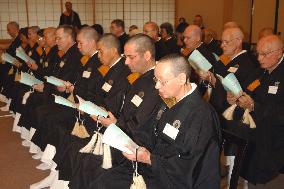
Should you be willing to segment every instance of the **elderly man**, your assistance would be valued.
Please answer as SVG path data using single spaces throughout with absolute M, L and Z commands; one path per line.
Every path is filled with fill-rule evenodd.
M 116 36 L 119 40 L 121 45 L 121 48 L 122 54 L 124 50 L 124 46 L 129 37 L 125 32 L 125 26 L 124 21 L 120 19 L 116 19 L 111 22 L 110 31 L 112 34 Z
M 2 111 L 8 111 L 10 105 L 12 92 L 11 90 L 13 87 L 14 72 L 14 67 L 7 63 L 0 64 L 0 88 L 1 92 L 0 97 L 0 101 L 7 103 L 7 105 L 2 108 Z M 21 42 L 19 32 L 19 27 L 18 23 L 14 22 L 9 22 L 7 25 L 7 32 L 12 38 L 12 43 L 8 46 L 0 46 L 1 51 L 2 50 L 6 50 L 6 53 L 8 53 L 14 57 L 16 57 L 16 48 L 20 46 Z
M 283 43 L 279 37 L 275 35 L 272 35 L 261 38 L 257 45 L 258 59 L 260 63 L 260 68 L 255 71 L 248 79 L 246 87 L 246 93 L 239 98 L 228 93 L 228 102 L 231 104 L 237 103 L 241 108 L 248 109 L 256 124 L 256 128 L 249 132 L 249 138 L 251 145 L 246 155 L 242 169 L 242 176 L 249 181 L 249 188 L 255 189 L 259 188 L 263 188 L 267 189 L 272 188 L 282 188 L 284 184 L 283 179 L 284 156 L 283 129 L 284 122 L 283 119 L 284 112 L 283 89 L 282 91 L 284 80 L 283 74 L 284 72 L 284 64 Z
M 189 82 L 190 74 L 190 67 L 188 62 L 182 57 L 178 55 L 169 55 L 160 60 L 155 68 L 155 86 L 162 98 L 175 98 L 177 102 L 174 106 L 169 109 L 164 105 L 160 109 L 151 126 L 155 132 L 155 137 L 156 143 L 152 149 L 140 144 L 140 147 L 131 155 L 123 153 L 129 160 L 133 161 L 142 162 L 138 166 L 138 173 L 143 175 L 147 188 L 189 188 L 198 189 L 219 188 L 220 182 L 219 165 L 220 143 L 220 130 L 217 115 L 211 106 L 204 102 L 200 96 L 196 85 Z M 125 166 L 118 166 L 97 178 L 95 186 L 90 188 L 129 188 L 132 182 L 132 176 L 133 170 L 131 166 L 127 172 Z
M 143 27 L 143 33 L 147 35 L 152 38 L 155 43 L 155 49 L 156 53 L 155 56 L 155 60 L 157 61 L 164 56 L 170 53 L 170 52 L 165 43 L 159 36 L 159 29 L 158 25 L 154 22 L 146 22 Z

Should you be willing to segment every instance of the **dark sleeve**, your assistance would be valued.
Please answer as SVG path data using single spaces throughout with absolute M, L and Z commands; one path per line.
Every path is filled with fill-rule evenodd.
M 60 19 L 59 25 L 63 25 L 64 23 L 64 18 L 63 14 L 61 14 Z
M 80 18 L 77 12 L 76 14 L 75 12 L 74 25 L 77 26 L 78 29 L 82 28 L 81 27 L 81 23 Z
M 212 138 L 212 129 L 209 127 L 214 127 L 212 120 L 206 113 L 209 111 L 203 111 L 200 109 L 192 115 L 186 119 L 186 130 L 183 129 L 184 133 L 180 133 L 173 144 L 170 144 L 167 150 L 169 153 L 155 153 L 156 149 L 160 147 L 157 145 L 155 150 L 151 153 L 151 162 L 152 170 L 159 180 L 165 182 L 164 184 L 168 188 L 193 188 L 195 181 L 194 182 L 195 177 L 199 177 L 199 165 L 202 166 L 203 161 L 211 161 L 209 160 L 203 159 Z M 178 140 L 179 135 L 183 137 Z M 217 145 L 216 143 L 213 145 Z

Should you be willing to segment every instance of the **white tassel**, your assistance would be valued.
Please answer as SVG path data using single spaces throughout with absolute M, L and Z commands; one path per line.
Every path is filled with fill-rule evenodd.
M 111 168 L 112 166 L 112 160 L 110 146 L 106 144 L 103 144 L 103 149 L 104 147 L 103 154 L 103 161 L 102 168 L 107 169 Z
M 22 99 L 22 104 L 26 104 L 27 100 L 32 92 L 33 91 L 29 91 L 25 93 Z
M 89 143 L 84 147 L 80 149 L 80 152 L 83 153 L 91 153 L 96 142 L 98 137 L 98 132 L 95 132 L 92 137 Z
M 223 117 L 227 120 L 233 120 L 233 115 L 234 111 L 237 106 L 236 104 L 235 104 L 231 106 L 224 111 L 222 115 L 223 115 Z
M 130 189 L 147 189 L 146 184 L 143 177 L 141 176 L 143 175 L 139 175 L 138 170 L 138 164 L 136 160 L 135 165 L 135 172 L 133 174 L 133 182 L 130 187 Z M 136 153 L 137 155 L 137 150 Z
M 142 176 L 140 175 L 138 175 L 138 176 L 134 174 L 133 177 L 133 182 L 130 187 L 130 189 L 147 189 L 145 182 Z
M 78 118 L 74 126 L 71 134 L 80 138 L 85 138 L 90 137 L 90 136 L 87 131 L 84 125 L 82 124 L 84 123 L 80 124 L 79 125 Z
M 103 147 L 102 138 L 102 134 L 98 132 L 98 136 L 95 146 L 93 153 L 93 154 L 98 155 L 103 155 Z
M 256 128 L 256 125 L 251 115 L 250 114 L 248 109 L 246 109 L 243 115 L 243 123 L 247 124 L 251 127 L 249 128 Z

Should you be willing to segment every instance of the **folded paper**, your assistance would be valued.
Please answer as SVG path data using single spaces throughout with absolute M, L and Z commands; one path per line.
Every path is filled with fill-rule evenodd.
M 86 101 L 77 95 L 77 97 L 79 100 L 79 107 L 78 109 L 82 111 L 91 115 L 100 116 L 102 116 L 106 118 L 108 116 L 108 112 L 103 109 L 100 107 L 89 101 Z
M 7 53 L 3 53 L 1 57 L 3 61 L 7 62 L 13 65 L 15 65 L 16 60 L 17 62 L 16 58 L 15 58 L 9 54 Z
M 208 60 L 197 50 L 194 50 L 189 57 L 188 60 L 191 65 L 194 69 L 198 71 L 202 71 L 207 72 L 212 66 Z
M 138 145 L 128 136 L 117 126 L 114 124 L 110 124 L 105 131 L 102 139 L 103 143 L 108 144 L 108 145 L 121 151 L 129 154 L 133 154 L 133 150 L 134 152 L 137 147 L 138 149 Z
M 27 73 L 23 72 L 21 72 L 21 77 L 19 82 L 21 83 L 32 87 L 34 85 L 38 84 L 42 84 L 43 82 L 37 79 L 33 76 Z
M 56 86 L 60 86 L 58 87 L 62 86 L 61 87 L 65 85 L 63 80 L 57 78 L 53 76 L 48 76 L 50 77 L 46 77 L 46 80 L 47 82 Z
M 220 80 L 223 86 L 226 91 L 231 91 L 235 96 L 239 96 L 242 92 L 242 90 L 241 86 L 236 77 L 234 74 L 235 73 L 230 73 L 224 78 L 221 76 L 217 74 L 218 79 Z
M 30 57 L 26 54 L 22 47 L 18 47 L 16 50 L 16 56 L 20 58 L 26 62 L 35 63 L 35 61 Z
M 77 108 L 75 103 L 72 102 L 67 99 L 64 98 L 60 96 L 54 95 L 55 99 L 55 103 L 63 105 L 69 107 L 73 108 Z

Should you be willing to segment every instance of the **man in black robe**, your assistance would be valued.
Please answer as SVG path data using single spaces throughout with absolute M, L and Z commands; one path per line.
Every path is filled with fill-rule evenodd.
M 2 108 L 2 111 L 8 111 L 11 101 L 12 96 L 11 92 L 12 93 L 11 89 L 13 88 L 13 80 L 15 75 L 15 71 L 17 68 L 17 66 L 12 66 L 11 64 L 3 62 L 3 64 L 0 64 L 0 101 L 7 103 L 7 105 Z M 3 46 L 3 50 L 5 50 L 4 48 L 7 48 L 6 53 L 10 54 L 11 56 L 16 57 L 16 48 L 18 48 L 21 44 L 21 42 L 19 32 L 19 27 L 18 23 L 14 22 L 9 22 L 7 25 L 7 30 L 8 34 L 12 37 L 12 42 L 8 47 L 4 47 Z M 2 51 L 2 46 L 1 49 Z
M 141 34 L 133 36 L 126 44 L 125 47 L 126 64 L 133 73 L 139 73 L 140 77 L 132 84 L 127 93 L 123 102 L 123 105 L 119 115 L 113 115 L 114 112 L 109 114 L 109 118 L 105 119 L 101 118 L 99 120 L 104 126 L 108 126 L 111 123 L 116 123 L 125 132 L 134 139 L 137 144 L 150 147 L 152 144 L 152 135 L 153 127 L 147 124 L 148 120 L 155 116 L 161 102 L 161 100 L 157 92 L 154 87 L 153 75 L 153 68 L 155 64 L 154 56 L 155 52 L 154 44 L 148 36 Z M 73 188 L 84 188 L 88 187 L 96 176 L 103 173 L 106 170 L 101 167 L 102 161 L 102 157 L 91 153 L 89 154 L 84 154 L 78 153 L 79 150 L 82 146 L 77 147 L 77 155 L 67 167 L 62 165 L 68 160 L 70 159 L 70 153 L 61 159 L 61 162 L 59 166 L 59 170 L 65 169 L 65 171 L 69 170 L 69 177 L 62 178 L 60 179 L 71 180 L 70 187 Z M 113 167 L 126 161 L 125 160 L 120 152 L 112 148 L 112 163 Z M 74 174 L 70 174 L 71 170 Z M 76 165 L 81 167 L 76 168 Z
M 122 54 L 124 51 L 124 46 L 129 37 L 125 32 L 125 25 L 123 20 L 119 19 L 116 19 L 112 21 L 111 24 L 110 28 L 110 32 L 118 38 L 120 42 L 121 48 L 120 46 L 121 50 Z
M 162 40 L 164 41 L 170 53 L 178 53 L 180 52 L 180 48 L 178 47 L 176 38 L 174 36 L 173 31 L 173 27 L 171 23 L 166 22 L 160 25 L 160 27 L 161 31 L 160 32 Z
M 156 118 L 158 122 L 152 126 L 155 133 L 155 143 L 153 149 L 140 145 L 131 155 L 124 153 L 125 157 L 132 161 L 140 162 L 136 168 L 139 174 L 143 176 L 147 188 L 188 188 L 197 189 L 220 188 L 219 158 L 220 156 L 220 131 L 218 117 L 216 113 L 210 105 L 203 101 L 199 93 L 196 84 L 189 83 L 190 71 L 190 67 L 188 62 L 182 57 L 178 55 L 169 55 L 160 60 L 155 69 L 155 75 L 156 87 L 163 98 L 175 98 L 177 102 L 171 109 L 161 108 Z M 133 168 L 126 164 L 108 170 L 108 171 L 95 179 L 93 186 L 89 188 L 113 188 L 129 188 L 132 182 Z
M 284 184 L 283 179 L 284 155 L 283 128 L 284 122 L 283 117 L 284 113 L 283 88 L 284 79 L 283 75 L 284 71 L 284 64 L 283 43 L 279 37 L 275 35 L 270 35 L 260 39 L 257 45 L 258 59 L 260 63 L 260 67 L 252 74 L 251 74 L 246 83 L 246 92 L 241 98 L 228 93 L 228 101 L 231 105 L 237 103 L 242 109 L 248 109 L 257 127 L 251 130 L 247 127 L 243 127 L 237 126 L 229 128 L 237 134 L 248 139 L 250 143 L 242 166 L 241 176 L 247 180 L 248 180 L 250 189 L 262 188 L 269 189 L 282 188 Z
M 65 4 L 66 11 L 61 14 L 60 19 L 59 25 L 70 25 L 74 27 L 77 32 L 81 27 L 81 23 L 78 13 L 72 10 L 72 3 L 68 1 Z
M 159 36 L 159 29 L 158 25 L 154 22 L 146 22 L 143 27 L 143 33 L 147 35 L 152 38 L 155 43 L 155 60 L 157 61 L 163 57 L 164 56 L 170 53 L 170 52 L 165 43 Z

